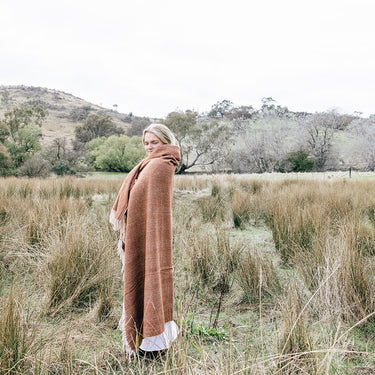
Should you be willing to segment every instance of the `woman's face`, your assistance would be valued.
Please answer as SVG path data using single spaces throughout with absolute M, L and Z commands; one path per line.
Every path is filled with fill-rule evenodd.
M 144 146 L 146 151 L 148 155 L 157 149 L 163 144 L 162 142 L 157 136 L 150 132 L 146 132 L 145 134 L 144 141 Z

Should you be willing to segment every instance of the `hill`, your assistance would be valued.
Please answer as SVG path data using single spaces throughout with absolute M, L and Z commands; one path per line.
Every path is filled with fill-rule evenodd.
M 4 93 L 7 97 L 7 103 L 2 102 L 0 106 L 0 118 L 3 118 L 5 112 L 11 109 L 12 107 L 26 103 L 31 105 L 42 104 L 44 108 L 48 110 L 48 117 L 42 127 L 43 138 L 42 143 L 49 144 L 54 138 L 65 137 L 69 139 L 74 139 L 74 130 L 76 126 L 81 124 L 84 119 L 90 114 L 102 114 L 111 116 L 116 125 L 124 129 L 125 133 L 131 126 L 130 122 L 135 118 L 128 115 L 93 104 L 70 94 L 64 92 L 46 88 L 36 87 L 31 87 L 23 86 L 0 86 L 0 98 L 4 98 Z

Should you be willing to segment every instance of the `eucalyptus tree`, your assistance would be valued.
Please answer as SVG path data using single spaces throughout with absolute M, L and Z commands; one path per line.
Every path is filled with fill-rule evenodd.
M 228 122 L 212 120 L 199 119 L 197 113 L 193 111 L 188 110 L 184 112 L 170 112 L 166 119 L 165 123 L 173 132 L 180 147 L 181 151 L 181 161 L 176 173 L 183 173 L 194 166 L 204 168 L 208 166 L 213 166 L 223 160 L 228 153 L 233 137 L 233 130 L 231 126 Z
M 112 135 L 118 135 L 123 133 L 123 130 L 116 126 L 111 116 L 107 115 L 90 114 L 83 122 L 82 125 L 75 127 L 75 135 L 77 140 L 83 143 L 87 143 L 93 139 L 101 137 L 108 137 Z
M 40 142 L 42 135 L 42 125 L 46 118 L 48 113 L 40 103 L 34 106 L 26 104 L 21 104 L 4 113 L 4 118 L 1 122 L 0 131 L 0 139 L 7 149 L 10 155 L 14 167 L 17 168 L 19 167 L 34 154 L 42 148 Z

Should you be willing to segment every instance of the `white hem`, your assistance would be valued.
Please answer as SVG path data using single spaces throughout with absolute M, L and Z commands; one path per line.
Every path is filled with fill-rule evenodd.
M 139 348 L 144 351 L 158 351 L 162 350 L 167 349 L 171 346 L 172 342 L 177 338 L 179 331 L 177 324 L 173 321 L 165 322 L 165 327 L 164 332 L 158 335 L 150 337 L 144 337 L 141 344 Z M 125 311 L 123 307 L 123 313 L 121 318 L 119 322 L 118 328 L 122 331 L 123 335 L 123 348 L 128 355 L 130 356 L 135 354 L 133 350 L 130 347 L 127 341 L 124 328 L 125 322 Z

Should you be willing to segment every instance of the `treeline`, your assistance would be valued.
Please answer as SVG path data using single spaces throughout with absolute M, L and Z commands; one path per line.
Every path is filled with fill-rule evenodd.
M 252 106 L 237 106 L 229 100 L 220 101 L 213 105 L 208 113 L 199 113 L 191 110 L 171 112 L 163 121 L 174 133 L 181 150 L 182 160 L 176 172 L 194 171 L 249 173 L 342 170 L 352 167 L 360 170 L 375 171 L 375 114 L 366 119 L 358 115 L 340 114 L 334 111 L 316 113 L 294 112 L 277 104 L 273 98 L 263 98 L 261 107 L 257 109 Z M 42 147 L 42 126 L 48 115 L 47 109 L 40 103 L 12 106 L 0 121 L 0 175 L 46 176 L 53 172 L 58 175 L 73 174 L 93 170 L 127 172 L 135 166 L 145 155 L 141 139 L 143 129 L 152 122 L 148 119 L 127 115 L 131 126 L 126 130 L 119 128 L 108 114 L 81 113 L 79 122 L 75 129 L 75 136 L 73 140 L 56 137 L 49 146 Z M 2 97 L 2 102 L 6 102 L 6 97 Z
M 293 172 L 344 170 L 351 168 L 367 171 L 375 171 L 375 115 L 366 118 L 356 115 L 343 114 L 333 111 L 314 113 L 290 111 L 287 107 L 281 107 L 273 98 L 262 98 L 262 106 L 257 109 L 251 106 L 237 106 L 228 99 L 215 103 L 207 114 L 200 114 L 190 111 L 170 113 L 164 121 L 175 133 L 182 149 L 183 156 L 180 171 L 196 166 L 215 172 L 228 171 L 238 173 Z

